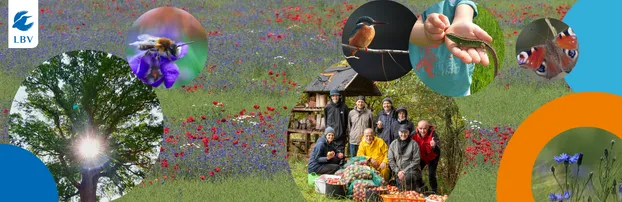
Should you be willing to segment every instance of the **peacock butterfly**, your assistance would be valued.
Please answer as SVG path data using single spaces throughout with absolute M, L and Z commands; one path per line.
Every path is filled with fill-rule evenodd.
M 578 58 L 579 52 L 579 47 L 576 35 L 570 27 L 562 32 L 557 33 L 556 29 L 552 26 L 549 19 L 545 17 L 545 20 L 549 27 L 555 38 L 551 40 L 547 39 L 544 44 L 533 46 L 528 50 L 520 52 L 517 56 L 518 63 L 520 67 L 534 71 L 537 75 L 545 78 L 549 80 L 556 77 L 562 73 L 570 73 L 574 67 Z

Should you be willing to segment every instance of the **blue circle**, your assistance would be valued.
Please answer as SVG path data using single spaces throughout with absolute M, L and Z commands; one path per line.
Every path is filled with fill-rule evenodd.
M 620 26 L 615 23 L 619 16 L 619 8 L 614 4 L 618 1 L 605 1 L 611 3 L 581 1 L 577 1 L 567 13 L 563 20 L 563 22 L 569 25 L 575 33 L 579 42 L 579 54 L 577 62 L 572 72 L 564 77 L 571 89 L 576 92 L 604 92 L 618 95 L 622 95 L 622 65 L 618 63 L 617 59 L 621 57 L 617 49 L 622 47 L 622 41 L 616 36 L 620 30 Z M 608 7 L 604 4 L 610 4 Z
M 0 201 L 58 201 L 58 194 L 55 181 L 49 170 L 43 162 L 32 153 L 16 146 L 5 144 L 0 144 L 0 163 L 1 161 L 0 172 L 3 176 L 0 182 Z

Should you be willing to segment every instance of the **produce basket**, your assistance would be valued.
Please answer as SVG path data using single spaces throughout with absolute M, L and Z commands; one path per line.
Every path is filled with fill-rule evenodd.
M 426 202 L 426 199 L 424 198 L 409 198 L 404 196 L 396 195 L 381 195 L 382 198 L 384 202 Z
M 426 198 L 426 202 L 446 202 L 444 201 L 448 200 L 448 196 L 446 195 L 442 196 L 438 195 L 431 195 L 427 197 Z
M 326 174 L 315 179 L 314 187 L 316 192 L 322 194 L 326 194 L 326 184 L 327 180 L 332 179 L 340 180 L 339 179 L 341 178 L 339 176 Z

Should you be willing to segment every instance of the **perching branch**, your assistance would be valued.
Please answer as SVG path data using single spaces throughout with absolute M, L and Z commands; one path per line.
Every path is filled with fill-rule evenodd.
M 391 54 L 392 53 L 405 54 L 409 54 L 409 51 L 400 50 L 382 49 L 376 49 L 362 48 L 354 46 L 347 44 L 342 44 L 342 47 L 344 47 L 355 50 L 368 52 L 373 53 L 378 53 L 382 54 L 383 53 L 387 53 Z M 354 56 L 346 56 L 346 59 L 355 58 L 355 59 L 359 59 L 358 57 Z

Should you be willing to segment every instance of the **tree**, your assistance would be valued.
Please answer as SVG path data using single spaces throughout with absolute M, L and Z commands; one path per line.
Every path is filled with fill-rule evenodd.
M 163 130 L 162 122 L 153 112 L 161 113 L 158 99 L 152 88 L 138 80 L 133 75 L 127 62 L 123 59 L 104 52 L 92 51 L 72 51 L 55 57 L 39 66 L 22 84 L 28 96 L 25 101 L 16 104 L 26 117 L 19 113 L 11 114 L 10 132 L 13 144 L 24 147 L 43 160 L 55 178 L 60 200 L 67 201 L 78 196 L 81 201 L 97 201 L 98 182 L 102 186 L 100 191 L 122 195 L 127 189 L 133 187 L 137 181 L 145 177 L 144 171 L 153 163 Z M 103 143 L 105 160 L 94 165 L 87 164 L 74 150 L 78 141 L 90 132 Z

